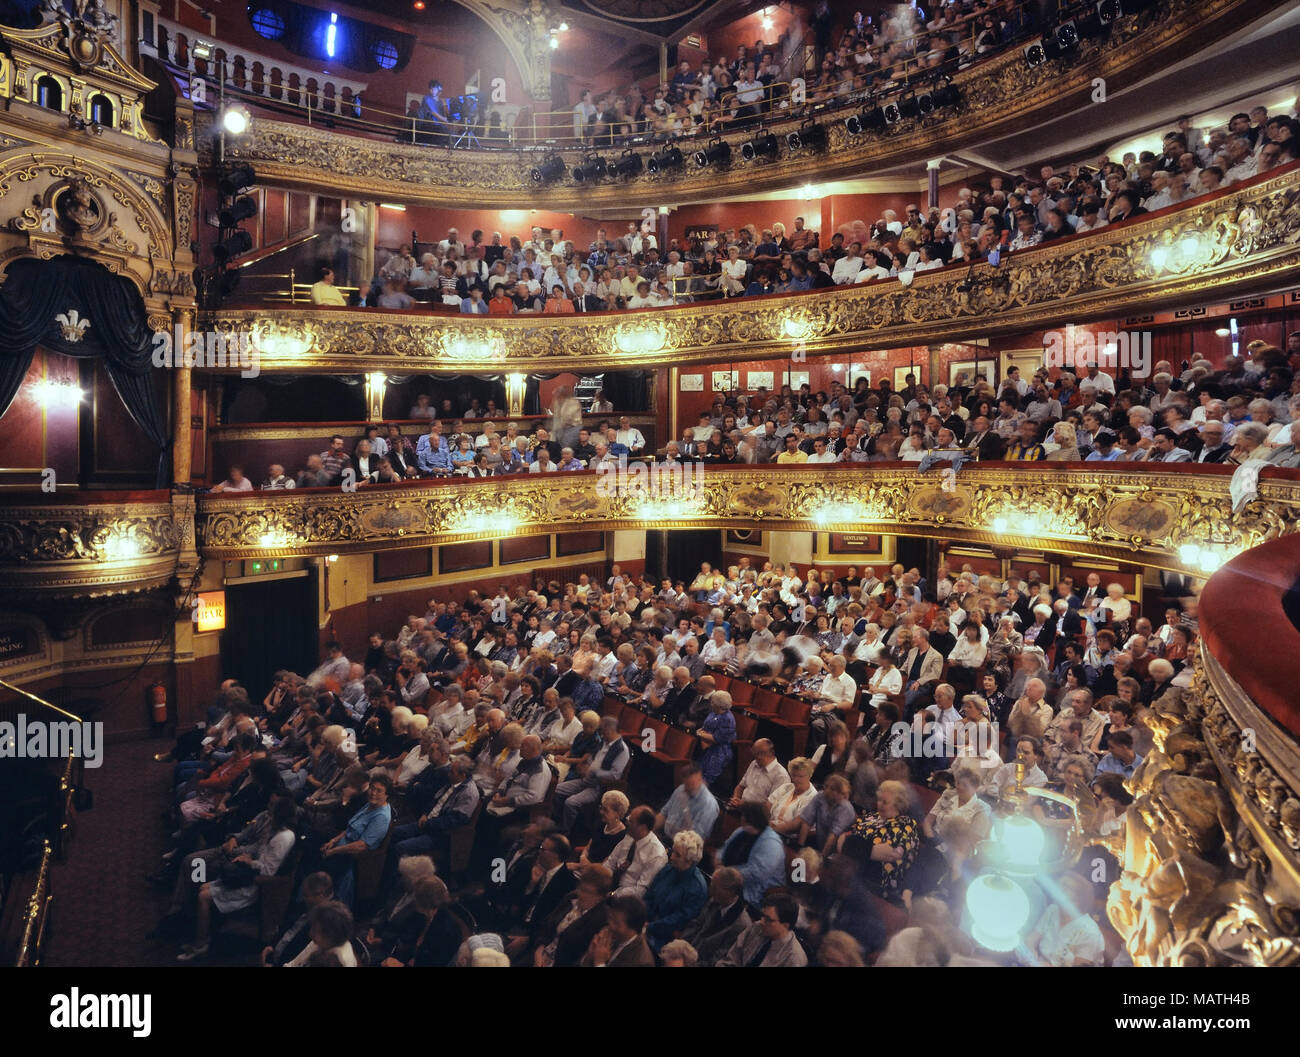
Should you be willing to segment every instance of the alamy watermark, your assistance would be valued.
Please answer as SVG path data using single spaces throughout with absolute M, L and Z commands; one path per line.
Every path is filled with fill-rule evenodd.
M 172 330 L 154 333 L 152 363 L 157 368 L 240 368 L 240 377 L 255 378 L 260 374 L 260 352 L 257 335 L 249 331 L 205 331 L 192 330 L 188 332 L 178 323 Z
M 697 496 L 703 483 L 705 464 L 695 462 L 644 462 L 637 460 L 629 461 L 626 455 L 619 455 L 616 460 L 610 459 L 596 465 L 596 492 L 603 497 L 617 496 L 623 497 L 640 495 L 652 499 L 691 499 Z
M 1045 367 L 1076 370 L 1092 367 L 1118 369 L 1127 369 L 1131 377 L 1140 379 L 1151 375 L 1152 361 L 1152 336 L 1150 331 L 1106 331 L 1094 333 L 1084 328 L 1071 327 L 1062 331 L 1054 330 L 1045 332 L 1043 342 Z
M 84 761 L 85 767 L 96 768 L 102 765 L 104 743 L 103 722 L 87 722 L 31 720 L 21 712 L 14 722 L 0 721 L 0 759 L 12 758 L 31 759 L 63 759 L 74 756 Z

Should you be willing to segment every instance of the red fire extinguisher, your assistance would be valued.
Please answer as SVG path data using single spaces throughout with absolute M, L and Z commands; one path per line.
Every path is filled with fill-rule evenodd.
M 167 720 L 167 701 L 165 685 L 161 681 L 153 684 L 150 689 L 152 708 L 152 719 L 155 724 L 164 725 Z

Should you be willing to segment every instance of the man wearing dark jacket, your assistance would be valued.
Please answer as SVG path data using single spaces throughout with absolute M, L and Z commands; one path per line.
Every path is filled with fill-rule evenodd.
M 692 945 L 699 954 L 699 966 L 711 966 L 729 950 L 736 940 L 753 922 L 746 908 L 743 897 L 744 881 L 740 871 L 732 867 L 721 867 L 715 871 L 709 885 L 709 901 L 702 912 L 686 926 L 680 937 Z
M 533 961 L 535 966 L 574 967 L 580 964 L 594 938 L 607 924 L 608 913 L 605 901 L 612 887 L 612 872 L 601 864 L 590 864 L 582 868 L 578 877 L 576 890 L 557 906 L 537 930 Z

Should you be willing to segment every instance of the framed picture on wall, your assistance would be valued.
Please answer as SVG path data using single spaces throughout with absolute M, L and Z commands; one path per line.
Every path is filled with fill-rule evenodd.
M 851 369 L 851 374 L 848 384 L 850 388 L 856 387 L 858 379 L 865 379 L 870 386 L 872 382 L 872 371 L 864 369 Z
M 739 388 L 739 374 L 737 370 L 712 371 L 712 390 L 716 393 L 730 393 Z
M 680 377 L 680 391 L 685 392 L 703 392 L 704 388 L 704 378 L 703 374 L 682 374 Z
M 797 390 L 802 386 L 810 383 L 810 373 L 807 371 L 786 371 L 785 376 L 786 382 L 792 389 Z
M 761 547 L 763 543 L 763 534 L 761 530 L 753 529 L 728 529 L 726 533 L 726 544 L 745 547 Z
M 965 375 L 965 386 L 971 386 L 977 377 L 983 378 L 990 386 L 996 386 L 996 365 L 993 359 L 976 361 L 962 361 L 950 363 L 948 373 L 948 383 L 950 387 L 958 385 L 959 376 Z
M 747 374 L 747 383 L 748 389 L 752 392 L 761 388 L 765 388 L 770 391 L 774 386 L 774 373 L 770 371 L 749 371 Z

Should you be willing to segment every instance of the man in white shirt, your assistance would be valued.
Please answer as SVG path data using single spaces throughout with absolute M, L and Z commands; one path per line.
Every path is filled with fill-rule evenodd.
M 827 439 L 819 436 L 813 439 L 814 453 L 808 457 L 807 463 L 835 463 L 839 461 L 838 456 L 828 448 Z
M 852 707 L 857 695 L 857 684 L 846 672 L 846 660 L 842 655 L 836 654 L 830 657 L 828 664 L 828 674 L 824 677 L 820 692 L 819 704 L 835 706 L 843 711 Z
M 854 242 L 849 247 L 848 254 L 836 261 L 832 273 L 832 280 L 837 285 L 843 285 L 855 282 L 863 266 L 863 259 L 861 255 L 862 248 L 860 242 Z
M 654 832 L 655 814 L 651 808 L 643 805 L 634 809 L 628 816 L 627 833 L 603 863 L 614 873 L 614 896 L 632 895 L 643 898 L 651 882 L 668 861 L 668 853 Z
M 722 272 L 721 285 L 725 293 L 732 296 L 743 294 L 745 289 L 745 281 L 748 271 L 748 262 L 740 258 L 738 246 L 731 246 L 728 251 L 728 259 L 722 263 Z
M 643 453 L 646 443 L 645 439 L 641 432 L 632 426 L 629 416 L 622 416 L 619 421 L 619 428 L 615 434 L 616 441 L 626 446 L 629 450 L 629 457 L 636 457 Z
M 778 760 L 773 743 L 764 737 L 753 742 L 753 760 L 746 770 L 728 802 L 728 807 L 734 808 L 745 802 L 766 802 L 774 791 L 790 781 L 788 773 Z

